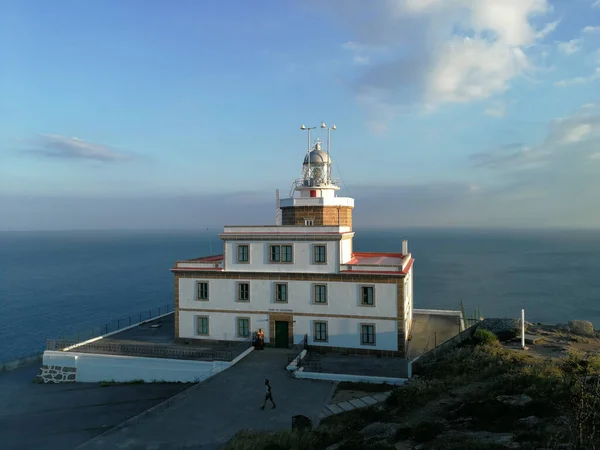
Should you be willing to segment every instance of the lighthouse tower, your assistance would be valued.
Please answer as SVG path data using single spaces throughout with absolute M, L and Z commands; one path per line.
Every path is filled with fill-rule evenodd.
M 328 132 L 327 151 L 322 150 L 322 144 L 318 139 L 311 146 L 310 135 L 310 130 L 317 127 L 308 128 L 302 125 L 301 130 L 308 130 L 308 150 L 302 165 L 302 178 L 295 180 L 292 187 L 290 198 L 281 200 L 280 205 L 282 216 L 282 226 L 331 226 L 352 227 L 352 211 L 354 207 L 354 199 L 347 197 L 337 197 L 337 192 L 340 188 L 338 181 L 333 179 L 331 175 L 332 161 L 330 154 L 330 135 L 332 130 L 336 130 L 335 125 L 328 129 L 323 122 L 321 128 L 327 128 Z

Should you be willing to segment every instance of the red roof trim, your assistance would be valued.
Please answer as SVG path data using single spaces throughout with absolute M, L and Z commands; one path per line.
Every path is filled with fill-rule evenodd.
M 411 258 L 403 270 L 403 273 L 406 274 L 409 272 L 413 264 L 414 260 L 414 258 Z
M 385 275 L 404 275 L 404 272 L 400 271 L 380 271 L 358 270 L 343 270 L 345 271 L 340 271 L 340 273 L 353 274 L 353 273 L 360 274 L 366 274 Z
M 209 256 L 196 258 L 187 260 L 180 261 L 178 261 L 182 263 L 195 262 L 214 262 L 223 261 L 224 257 L 224 255 L 215 255 L 213 256 Z
M 354 231 L 344 232 L 320 232 L 318 231 L 313 233 L 307 232 L 296 232 L 292 233 L 286 232 L 276 232 L 278 231 L 270 232 L 265 231 L 261 232 L 224 232 L 219 235 L 239 235 L 237 234 L 246 235 L 280 235 L 291 236 L 314 235 L 337 235 L 354 234 Z
M 217 267 L 209 268 L 183 268 L 175 267 L 169 270 L 174 271 L 220 271 L 218 272 L 223 271 L 223 268 L 215 268 Z

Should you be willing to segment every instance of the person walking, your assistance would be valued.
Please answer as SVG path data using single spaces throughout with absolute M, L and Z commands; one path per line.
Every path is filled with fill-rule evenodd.
M 270 383 L 268 379 L 265 379 L 265 395 L 264 402 L 260 409 L 264 411 L 266 404 L 269 399 L 272 404 L 272 408 L 270 409 L 274 409 L 276 408 L 276 404 L 274 402 L 272 394 L 272 389 Z

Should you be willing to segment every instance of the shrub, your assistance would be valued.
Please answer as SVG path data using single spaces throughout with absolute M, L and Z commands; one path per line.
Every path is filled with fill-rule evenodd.
M 405 385 L 394 390 L 386 399 L 386 406 L 399 409 L 407 412 L 414 407 L 421 406 L 439 395 L 446 390 L 447 386 L 442 380 L 434 379 L 429 380 L 423 379 L 414 379 Z
M 475 345 L 489 344 L 493 344 L 498 341 L 498 337 L 491 331 L 484 329 L 479 328 L 475 332 L 472 338 Z
M 445 422 L 432 420 L 434 421 L 427 421 L 419 423 L 413 430 L 412 435 L 413 438 L 416 442 L 421 443 L 428 442 L 434 439 L 446 430 L 447 426 Z

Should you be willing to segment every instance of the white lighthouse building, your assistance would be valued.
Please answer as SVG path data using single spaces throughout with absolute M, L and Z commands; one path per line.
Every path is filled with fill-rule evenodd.
M 403 241 L 401 252 L 353 252 L 354 231 L 352 225 L 354 199 L 338 196 L 339 183 L 331 178 L 330 138 L 325 152 L 320 142 L 311 145 L 309 128 L 301 127 L 309 133 L 309 147 L 302 166 L 302 178 L 295 181 L 290 198 L 280 200 L 280 215 L 275 225 L 253 226 L 225 226 L 220 236 L 223 242 L 223 254 L 176 262 L 173 272 L 175 277 L 175 331 L 177 340 L 245 341 L 250 339 L 252 332 L 262 328 L 267 345 L 285 348 L 301 342 L 306 335 L 310 351 L 340 351 L 354 353 L 404 357 L 412 323 L 413 295 L 413 259 L 408 250 L 407 241 Z

